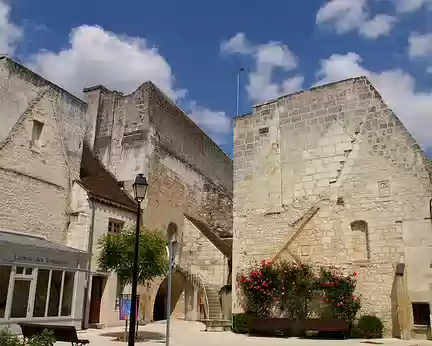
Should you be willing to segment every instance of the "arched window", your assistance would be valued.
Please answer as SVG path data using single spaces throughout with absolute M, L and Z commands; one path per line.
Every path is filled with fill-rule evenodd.
M 351 237 L 352 241 L 351 245 L 352 251 L 352 260 L 366 260 L 370 259 L 370 248 L 369 239 L 368 226 L 367 222 L 362 220 L 358 220 L 351 223 Z

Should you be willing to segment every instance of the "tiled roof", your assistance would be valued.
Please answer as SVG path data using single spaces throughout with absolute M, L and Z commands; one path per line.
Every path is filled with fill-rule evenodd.
M 120 186 L 118 181 L 103 165 L 89 147 L 87 143 L 84 143 L 81 163 L 80 178 L 80 182 L 87 192 L 92 198 L 96 199 L 102 203 L 108 204 L 132 211 L 135 211 L 137 207 L 135 200 L 130 197 Z

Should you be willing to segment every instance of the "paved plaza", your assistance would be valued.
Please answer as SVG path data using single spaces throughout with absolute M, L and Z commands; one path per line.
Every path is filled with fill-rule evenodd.
M 239 335 L 228 332 L 205 332 L 203 324 L 196 322 L 173 321 L 172 335 L 170 345 L 173 346 L 251 346 L 272 345 L 309 346 L 354 345 L 388 345 L 413 346 L 432 345 L 432 341 L 414 340 L 403 341 L 396 339 L 385 339 L 377 340 L 373 342 L 360 339 L 352 340 L 325 340 L 307 339 L 291 338 L 287 339 L 279 338 L 272 338 L 252 337 L 244 335 Z M 80 338 L 85 338 L 90 340 L 92 346 L 117 345 L 117 346 L 126 345 L 125 342 L 115 341 L 113 335 L 120 333 L 124 330 L 120 327 L 108 328 L 101 330 L 90 330 L 79 333 Z M 149 337 L 148 341 L 137 343 L 137 345 L 158 345 L 160 346 L 165 344 L 165 322 L 159 322 L 140 327 L 140 333 L 144 332 Z M 56 343 L 56 345 L 69 345 L 66 343 Z

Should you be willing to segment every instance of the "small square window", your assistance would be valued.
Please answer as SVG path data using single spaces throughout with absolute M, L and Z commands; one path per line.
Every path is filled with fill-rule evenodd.
M 125 222 L 113 220 L 109 220 L 108 229 L 108 234 L 112 234 L 116 235 L 121 233 L 124 223 Z
M 16 267 L 16 274 L 24 274 L 24 267 Z
M 414 303 L 412 304 L 413 314 L 414 324 L 417 325 L 430 326 L 430 308 L 429 303 Z
M 33 121 L 32 140 L 32 144 L 34 145 L 38 145 L 38 143 L 41 137 L 42 132 L 44 125 L 42 122 L 35 120 Z

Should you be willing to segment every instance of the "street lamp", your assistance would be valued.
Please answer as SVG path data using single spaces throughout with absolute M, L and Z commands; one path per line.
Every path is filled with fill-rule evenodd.
M 146 195 L 148 184 L 147 180 L 141 172 L 137 176 L 133 185 L 134 195 L 135 199 L 137 202 L 137 215 L 135 237 L 135 243 L 134 262 L 132 284 L 132 298 L 131 305 L 130 326 L 128 342 L 128 346 L 135 346 L 135 330 L 136 326 L 137 304 L 137 296 L 138 274 L 138 263 L 139 245 L 140 229 L 141 207 L 141 203 L 144 199 Z
M 168 226 L 167 235 L 168 240 L 167 244 L 168 250 L 168 257 L 169 261 L 168 268 L 168 291 L 166 309 L 166 316 L 167 320 L 166 327 L 166 346 L 169 346 L 170 336 L 170 323 L 171 311 L 172 289 L 172 276 L 173 270 L 175 266 L 175 257 L 177 249 L 178 243 L 176 239 L 177 235 L 177 228 L 176 224 L 171 222 Z

